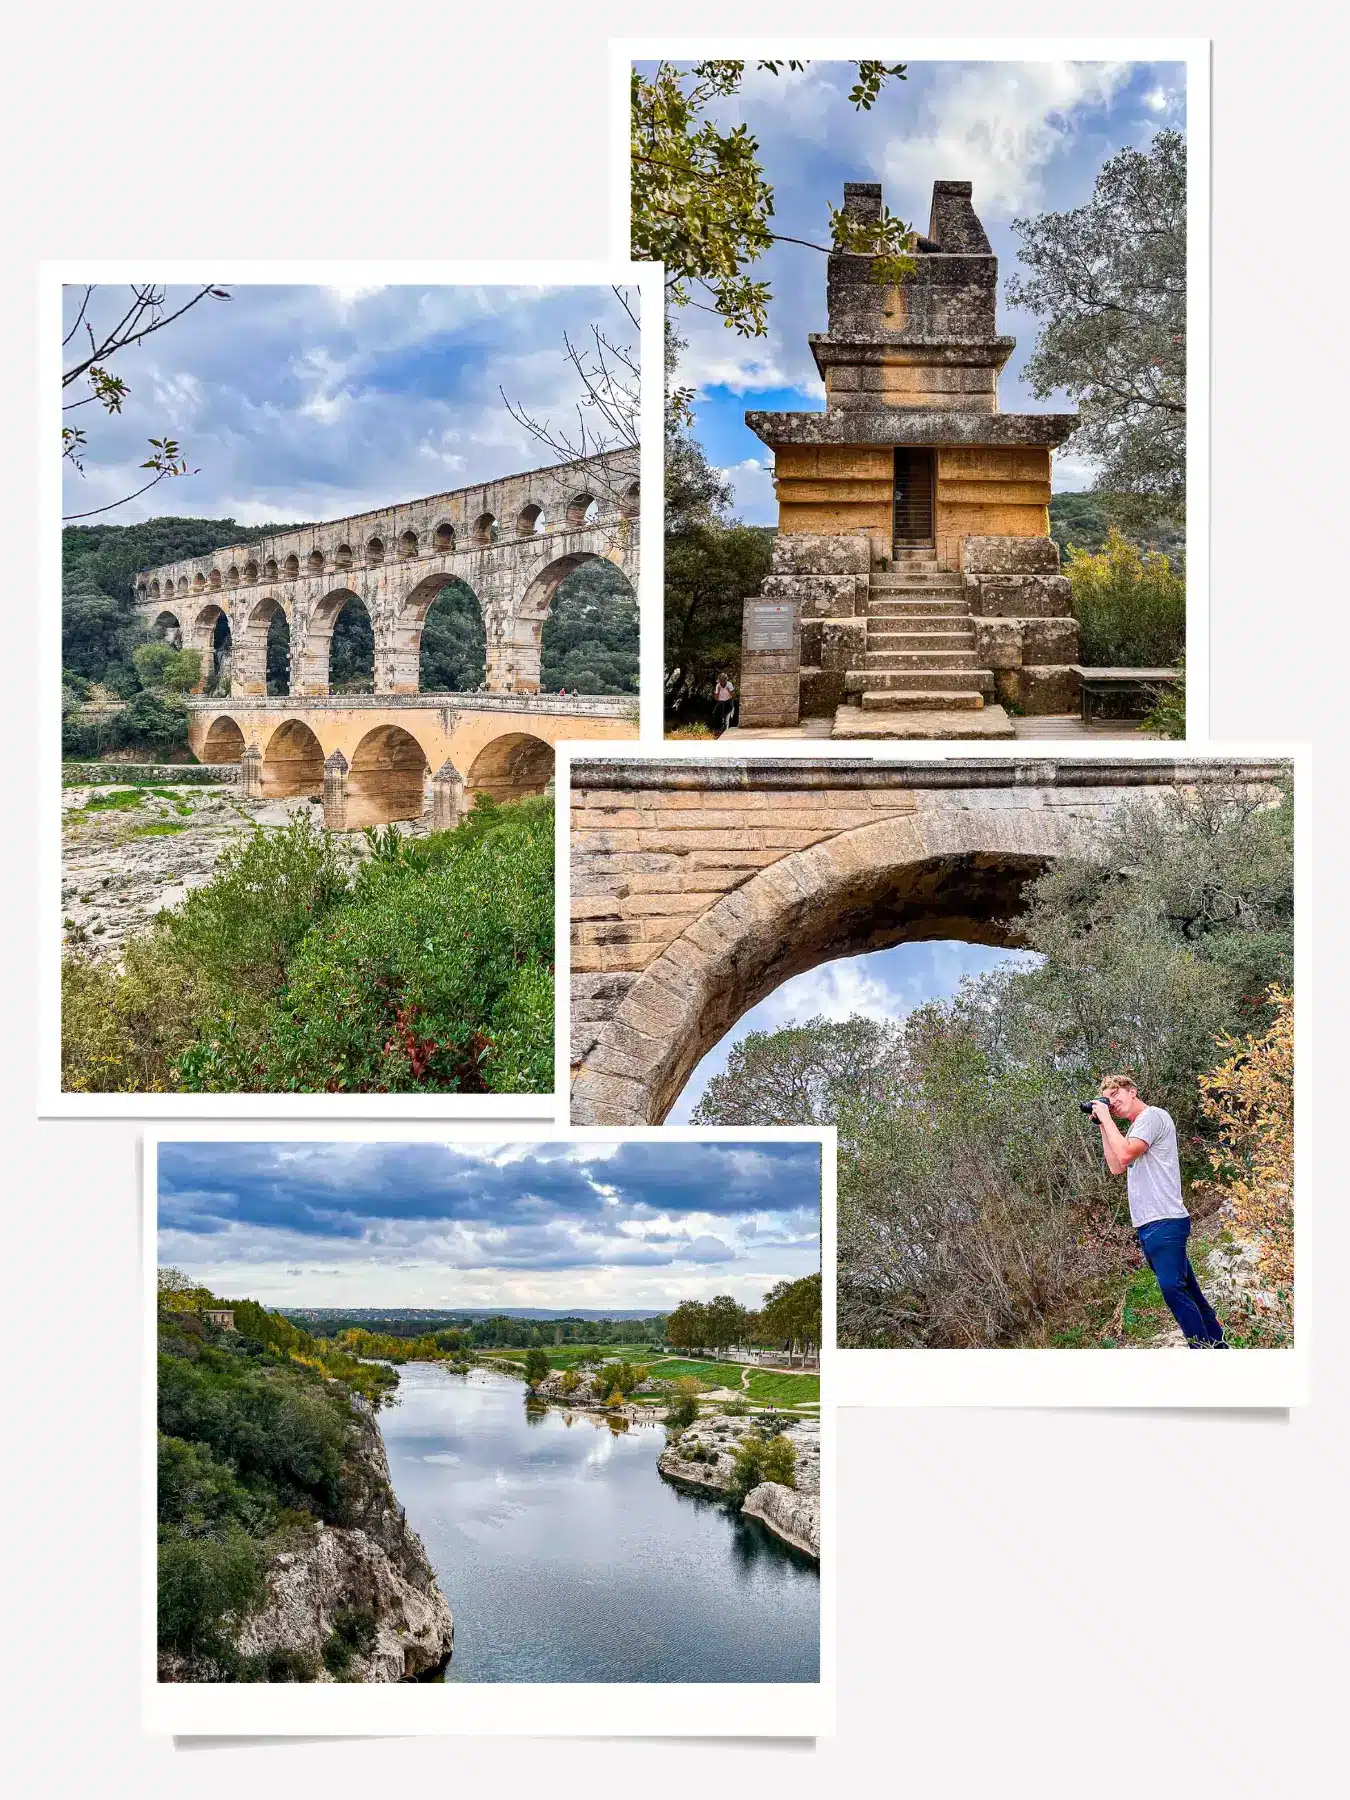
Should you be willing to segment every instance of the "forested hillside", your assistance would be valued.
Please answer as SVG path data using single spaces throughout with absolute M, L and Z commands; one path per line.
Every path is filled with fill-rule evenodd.
M 222 1300 L 175 1269 L 161 1269 L 158 1286 L 158 1637 L 160 1679 L 207 1681 L 399 1680 L 435 1667 L 449 1651 L 453 1626 L 418 1539 L 404 1524 L 371 1412 L 398 1382 L 394 1369 L 358 1361 L 249 1300 Z M 309 1565 L 329 1576 L 325 1599 L 297 1605 L 321 1586 L 295 1581 L 296 1569 Z M 273 1588 L 289 1582 L 286 1602 Z
M 632 695 L 638 694 L 639 622 L 635 595 L 623 573 L 601 557 L 582 564 L 563 581 L 555 596 L 552 611 L 543 628 L 540 688 L 546 693 L 565 689 L 583 694 Z

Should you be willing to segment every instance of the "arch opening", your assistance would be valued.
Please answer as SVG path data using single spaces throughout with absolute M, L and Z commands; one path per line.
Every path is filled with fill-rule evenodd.
M 288 696 L 291 690 L 290 635 L 289 621 L 283 608 L 277 606 L 267 625 L 265 656 L 266 693 L 273 696 Z
M 598 504 L 594 495 L 588 492 L 582 492 L 571 499 L 567 505 L 566 520 L 568 526 L 575 529 L 593 523 L 598 515 Z
M 517 535 L 523 537 L 537 535 L 544 527 L 544 517 L 542 508 L 536 503 L 530 501 L 517 515 Z
M 329 646 L 329 692 L 336 694 L 372 693 L 374 689 L 374 632 L 369 610 L 359 597 L 351 594 L 334 615 Z
M 402 533 L 399 539 L 399 553 L 400 559 L 405 560 L 415 559 L 419 553 L 419 539 L 416 532 L 410 529 Z
M 242 730 L 233 718 L 223 715 L 213 721 L 206 734 L 200 755 L 200 762 L 212 764 L 221 764 L 241 761 L 245 747 L 245 742 Z
M 973 828 L 958 818 L 955 831 L 979 829 L 984 841 L 976 848 L 916 854 L 909 819 L 863 827 L 788 856 L 700 914 L 702 947 L 717 933 L 720 947 L 712 955 L 701 952 L 694 975 L 678 940 L 636 979 L 611 1023 L 622 1033 L 628 1019 L 650 1018 L 649 1006 L 664 1020 L 659 1039 L 648 1034 L 640 1065 L 634 1064 L 629 1122 L 658 1124 L 665 1121 L 695 1070 L 745 1016 L 786 983 L 822 965 L 903 945 L 949 940 L 1007 950 L 1020 948 L 1016 924 L 1027 883 L 1046 871 L 1057 851 L 1034 854 L 1015 842 L 1017 823 L 993 818 Z M 605 1043 L 608 1026 L 601 1028 L 597 1048 Z
M 485 627 L 479 600 L 468 584 L 458 579 L 439 587 L 421 620 L 418 650 L 418 691 L 437 693 L 473 693 L 485 684 L 487 651 Z
M 156 618 L 152 629 L 155 635 L 175 649 L 182 648 L 182 630 L 180 621 L 174 613 L 166 610 L 161 612 Z
M 298 578 L 300 571 L 299 557 L 292 553 L 285 558 L 284 573 L 286 580 L 293 580 Z
M 639 690 L 639 617 L 637 596 L 625 573 L 605 557 L 592 555 L 563 558 L 537 580 L 544 581 L 556 570 L 559 575 L 547 597 L 546 611 L 529 623 L 539 659 L 539 687 L 541 691 L 599 695 L 636 695 Z M 533 586 L 525 598 L 528 604 L 534 591 Z
M 347 793 L 347 823 L 349 830 L 419 818 L 423 810 L 429 764 L 417 740 L 399 726 L 384 725 L 367 734 L 358 745 L 349 767 Z
M 283 723 L 273 733 L 265 746 L 262 768 L 263 795 L 269 799 L 304 795 L 322 795 L 324 780 L 324 755 L 319 741 L 311 729 L 301 721 L 291 720 Z
M 494 515 L 488 511 L 478 516 L 473 528 L 472 541 L 477 546 L 488 546 L 498 541 L 499 531 L 498 523 Z
M 554 773 L 555 759 L 553 746 L 528 733 L 511 732 L 494 739 L 481 751 L 471 766 L 466 777 L 466 786 L 471 794 L 484 793 L 497 802 L 519 799 L 544 792 Z
M 202 607 L 194 620 L 186 647 L 197 650 L 201 659 L 201 674 L 197 691 L 209 694 L 229 693 L 232 661 L 232 638 L 228 617 L 220 606 L 213 603 Z
M 455 532 L 453 526 L 448 522 L 441 522 L 436 528 L 434 536 L 434 542 L 436 550 L 441 553 L 451 553 L 455 548 Z
M 325 558 L 322 550 L 316 547 L 309 554 L 307 561 L 307 571 L 311 574 L 322 574 L 325 567 Z

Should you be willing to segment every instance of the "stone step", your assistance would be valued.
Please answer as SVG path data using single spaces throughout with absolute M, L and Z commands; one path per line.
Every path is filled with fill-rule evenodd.
M 872 598 L 867 601 L 866 617 L 870 619 L 899 620 L 934 618 L 956 618 L 967 619 L 971 616 L 968 603 L 964 600 L 939 598 L 919 600 L 908 600 L 893 598 L 880 599 Z
M 974 650 L 975 635 L 972 629 L 958 630 L 938 629 L 930 631 L 910 630 L 899 632 L 887 630 L 873 630 L 869 628 L 866 641 L 868 654 L 875 652 L 934 651 L 959 651 Z M 939 620 L 933 623 L 943 628 L 950 622 Z
M 938 572 L 941 567 L 935 555 L 929 554 L 903 557 L 892 557 L 889 569 L 877 573 Z
M 934 570 L 908 570 L 891 573 L 874 573 L 869 576 L 869 585 L 873 591 L 903 591 L 926 590 L 934 587 L 951 589 L 958 592 L 963 591 L 962 579 L 948 571 Z
M 912 671 L 917 672 L 962 670 L 967 671 L 976 668 L 974 648 L 913 651 L 874 650 L 869 647 L 865 655 L 865 665 L 869 673 L 888 671 Z
M 976 689 L 944 691 L 940 695 L 928 690 L 887 689 L 883 690 L 864 690 L 860 697 L 860 705 L 865 712 L 944 711 L 977 711 L 984 707 L 984 695 Z
M 976 652 L 969 650 L 870 650 L 864 659 L 869 675 L 950 675 L 955 669 L 966 675 L 976 667 Z
M 849 672 L 845 678 L 845 691 L 895 689 L 923 690 L 935 694 L 972 687 L 993 691 L 993 672 L 976 668 L 945 665 L 940 667 L 885 669 L 868 668 Z
M 838 707 L 829 736 L 837 740 L 916 740 L 975 741 L 1015 739 L 1016 733 L 1003 707 L 992 701 L 979 708 L 920 706 L 901 711 L 889 706 L 865 710 L 847 701 Z

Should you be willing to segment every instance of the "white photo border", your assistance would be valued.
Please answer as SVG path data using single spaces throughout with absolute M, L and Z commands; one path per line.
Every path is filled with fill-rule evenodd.
M 835 1135 L 833 1128 L 734 1128 L 566 1129 L 547 1124 L 314 1122 L 262 1128 L 246 1121 L 148 1127 L 141 1141 L 142 1327 L 140 1599 L 141 1603 L 140 1679 L 144 1728 L 152 1734 L 303 1736 L 316 1735 L 666 1736 L 815 1738 L 833 1735 L 835 1727 L 835 1627 L 838 1502 L 835 1405 L 824 1401 L 825 1358 L 822 1353 L 821 1455 L 820 1662 L 817 1683 L 384 1683 L 247 1684 L 160 1683 L 156 1672 L 157 1293 L 158 1153 L 160 1143 L 357 1141 L 475 1143 L 664 1141 L 673 1135 L 686 1142 L 814 1142 L 821 1150 L 822 1335 L 828 1342 L 834 1335 Z
M 917 1405 L 1286 1408 L 1311 1400 L 1313 1165 L 1310 1111 L 1312 1090 L 1312 756 L 1308 744 L 1233 742 L 1217 745 L 1134 739 L 1105 744 L 1102 752 L 1001 741 L 977 748 L 919 741 L 904 746 L 904 761 L 1057 761 L 1139 760 L 1288 761 L 1293 767 L 1295 820 L 1295 1341 L 1290 1349 L 1244 1349 L 1233 1355 L 1202 1354 L 1186 1349 L 1023 1349 L 840 1350 L 828 1330 L 821 1360 L 835 1406 Z M 570 850 L 571 766 L 574 759 L 678 763 L 763 761 L 737 746 L 713 742 L 692 755 L 681 746 L 623 751 L 619 745 L 572 747 L 559 760 L 557 779 L 558 884 L 556 1078 L 560 1122 L 567 1121 L 570 1080 Z M 773 761 L 883 761 L 844 741 L 789 740 L 773 748 Z M 835 1267 L 836 1245 L 830 1245 L 828 1266 Z
M 554 1095 L 312 1094 L 73 1093 L 62 1090 L 60 1054 L 61 870 L 61 464 L 46 448 L 55 441 L 61 397 L 55 383 L 39 387 L 40 589 L 44 604 L 40 640 L 40 854 L 39 1117 L 390 1119 L 445 1118 L 548 1119 L 554 1111 Z M 59 363 L 62 288 L 66 283 L 152 281 L 169 284 L 219 282 L 236 288 L 252 285 L 363 285 L 377 278 L 388 285 L 534 287 L 625 286 L 639 290 L 641 403 L 640 500 L 642 559 L 639 580 L 640 736 L 659 739 L 661 726 L 663 454 L 661 412 L 664 377 L 661 268 L 628 260 L 543 262 L 305 260 L 293 262 L 227 259 L 224 264 L 150 258 L 143 261 L 65 260 L 41 265 L 40 367 L 54 372 Z

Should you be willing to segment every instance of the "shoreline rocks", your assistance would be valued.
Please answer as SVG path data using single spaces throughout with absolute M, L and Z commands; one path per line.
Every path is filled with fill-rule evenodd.
M 795 1487 L 768 1481 L 752 1489 L 740 1508 L 742 1514 L 757 1518 L 775 1535 L 818 1561 L 820 1550 L 820 1428 L 817 1420 L 796 1420 L 782 1431 L 796 1452 Z M 758 1427 L 755 1417 L 713 1413 L 702 1416 L 663 1450 L 656 1463 L 663 1478 L 691 1490 L 730 1495 L 733 1488 L 734 1453 L 742 1437 Z

